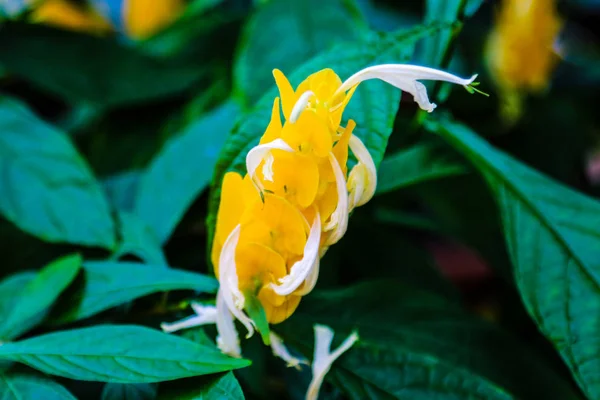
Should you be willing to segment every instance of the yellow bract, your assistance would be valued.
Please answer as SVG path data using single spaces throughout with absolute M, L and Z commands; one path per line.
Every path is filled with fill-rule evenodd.
M 138 39 L 145 39 L 169 25 L 180 15 L 185 6 L 185 0 L 123 0 L 123 15 L 125 30 L 128 36 Z
M 558 58 L 553 49 L 554 43 L 561 28 L 562 24 L 556 10 L 555 0 L 504 0 L 493 31 L 489 37 L 486 56 L 490 72 L 498 85 L 503 91 L 507 104 L 514 109 L 504 110 L 515 116 L 519 113 L 519 106 L 518 96 L 520 92 L 534 92 L 542 90 L 547 87 L 550 77 Z
M 66 0 L 47 0 L 41 2 L 32 12 L 30 16 L 32 22 L 43 23 L 72 30 L 88 32 L 98 34 L 108 32 L 112 30 L 110 23 L 94 10 L 86 6 L 77 6 Z

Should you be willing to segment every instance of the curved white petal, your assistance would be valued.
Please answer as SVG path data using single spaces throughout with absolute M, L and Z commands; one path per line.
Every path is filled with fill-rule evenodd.
M 270 182 L 274 182 L 274 172 L 273 170 L 274 156 L 269 152 L 266 157 L 262 170 L 264 179 Z
M 477 76 L 476 74 L 466 80 L 450 73 L 432 68 L 414 65 L 404 64 L 383 64 L 369 67 L 357 72 L 345 81 L 337 90 L 336 94 L 346 91 L 358 84 L 366 80 L 375 79 L 380 79 L 396 87 L 413 95 L 420 107 L 428 112 L 432 112 L 436 105 L 429 102 L 426 90 L 424 85 L 416 81 L 421 80 L 430 80 L 445 81 L 463 86 L 467 86 L 474 82 Z
M 306 359 L 300 358 L 295 357 L 290 354 L 287 348 L 284 344 L 282 339 L 271 330 L 270 335 L 271 348 L 275 356 L 280 358 L 285 361 L 288 367 L 293 367 L 299 370 L 301 369 L 300 365 L 302 364 L 309 365 L 309 363 Z
M 306 395 L 306 400 L 317 400 L 319 392 L 325 376 L 329 371 L 333 362 L 352 346 L 359 338 L 356 332 L 352 333 L 335 351 L 330 352 L 330 347 L 334 334 L 333 330 L 327 326 L 319 325 L 314 325 L 315 337 L 315 343 L 312 370 L 313 376 Z
M 334 155 L 330 152 L 329 157 L 336 180 L 337 193 L 338 197 L 338 203 L 336 209 L 331 216 L 329 222 L 324 227 L 325 231 L 332 231 L 325 244 L 327 246 L 337 243 L 343 236 L 347 230 L 348 218 L 348 194 L 344 174 L 337 160 Z
M 220 286 L 219 291 L 222 295 L 226 305 L 229 310 L 246 328 L 248 332 L 246 338 L 252 337 L 254 331 L 254 324 L 252 320 L 243 313 L 245 299 L 243 295 L 239 290 L 238 283 L 238 279 L 235 261 L 235 253 L 238 241 L 240 236 L 241 226 L 237 225 L 227 238 L 224 244 L 220 255 L 219 266 L 219 280 Z
M 270 284 L 273 291 L 279 295 L 285 296 L 290 294 L 300 287 L 311 273 L 315 265 L 315 261 L 319 259 L 319 248 L 321 236 L 321 223 L 320 214 L 317 212 L 304 248 L 304 253 L 302 259 L 296 262 L 291 268 L 289 274 L 279 279 L 280 285 Z
M 315 260 L 314 264 L 311 268 L 310 272 L 304 283 L 304 286 L 296 292 L 297 295 L 302 296 L 309 294 L 313 290 L 316 285 L 318 279 L 320 267 L 320 258 L 323 255 L 319 255 Z
M 290 123 L 295 123 L 307 106 L 311 97 L 315 94 L 310 90 L 303 93 L 299 98 L 292 109 L 289 120 Z
M 218 348 L 224 353 L 234 357 L 241 358 L 241 352 L 238 333 L 235 327 L 233 316 L 228 307 L 224 298 L 222 290 L 219 290 L 217 294 L 216 305 L 217 313 L 216 320 L 218 335 L 216 339 Z
M 349 188 L 354 188 L 354 191 L 351 189 L 349 211 L 353 210 L 353 208 L 364 205 L 374 196 L 377 184 L 377 171 L 373 160 L 368 150 L 361 140 L 356 135 L 351 135 L 349 146 L 351 150 L 359 162 L 352 170 L 362 168 L 361 173 L 350 173 L 348 179 L 348 184 Z
M 165 332 L 170 333 L 189 328 L 210 324 L 216 324 L 217 311 L 215 306 L 205 306 L 201 304 L 193 302 L 191 306 L 196 315 L 191 316 L 179 321 L 171 323 L 161 323 L 161 329 Z
M 270 142 L 256 146 L 249 151 L 246 157 L 246 162 L 247 172 L 257 189 L 261 192 L 264 188 L 259 179 L 256 179 L 256 171 L 261 163 L 270 152 L 272 149 L 278 149 L 293 153 L 293 150 L 283 139 L 279 138 Z M 269 178 L 273 179 L 272 173 Z M 267 179 L 266 175 L 264 179 Z

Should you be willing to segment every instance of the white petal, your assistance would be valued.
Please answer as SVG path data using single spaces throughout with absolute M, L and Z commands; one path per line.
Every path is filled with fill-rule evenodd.
M 352 211 L 354 207 L 362 206 L 370 200 L 375 193 L 377 182 L 377 173 L 374 162 L 368 150 L 360 139 L 356 136 L 352 135 L 349 142 L 349 146 L 359 162 L 353 169 L 349 175 L 348 180 L 348 187 L 355 190 L 351 190 L 349 211 Z M 354 169 L 358 170 L 354 174 Z
M 295 123 L 302 113 L 306 108 L 308 104 L 310 99 L 314 94 L 313 92 L 309 90 L 303 93 L 299 98 L 292 109 L 289 120 L 290 123 Z
M 220 255 L 219 266 L 219 280 L 220 286 L 219 291 L 222 295 L 226 305 L 229 310 L 246 328 L 248 332 L 246 337 L 248 338 L 252 336 L 254 332 L 254 324 L 252 320 L 245 315 L 243 311 L 245 299 L 243 295 L 239 290 L 237 273 L 235 261 L 235 253 L 238 241 L 240 236 L 241 226 L 237 225 L 235 229 L 229 235 L 224 244 Z
M 317 400 L 319 392 L 325 376 L 329 371 L 333 363 L 338 358 L 354 344 L 359 339 L 358 335 L 354 332 L 334 351 L 330 353 L 330 347 L 334 334 L 330 327 L 319 325 L 315 325 L 315 344 L 312 368 L 313 376 L 306 395 L 306 400 Z
M 316 258 L 314 264 L 311 268 L 310 274 L 309 274 L 304 283 L 304 286 L 295 293 L 300 296 L 303 296 L 310 293 L 316 285 L 318 279 L 320 266 L 320 260 L 321 254 L 318 255 L 320 256 Z
M 270 285 L 274 292 L 280 295 L 285 296 L 290 294 L 300 287 L 311 273 L 316 261 L 319 257 L 319 248 L 321 236 L 321 222 L 319 213 L 317 212 L 304 248 L 304 253 L 302 259 L 294 263 L 290 270 L 289 274 L 279 279 L 280 284 L 276 286 L 273 282 Z
M 217 316 L 216 321 L 218 333 L 217 340 L 217 345 L 222 352 L 229 355 L 237 358 L 241 357 L 241 351 L 239 343 L 239 337 L 234 322 L 233 316 L 226 304 L 222 291 L 218 290 L 216 303 L 217 305 Z
M 274 175 L 273 169 L 274 157 L 272 153 L 268 153 L 268 154 L 263 165 L 263 169 L 262 170 L 264 179 L 270 182 L 274 182 L 273 174 Z
M 373 79 L 380 79 L 396 87 L 413 95 L 414 98 L 421 108 L 430 112 L 437 106 L 429 101 L 426 90 L 424 85 L 416 81 L 421 80 L 431 80 L 444 81 L 464 86 L 471 85 L 478 75 L 474 75 L 470 78 L 464 79 L 452 74 L 436 69 L 414 65 L 402 64 L 383 64 L 366 68 L 354 74 L 344 82 L 336 92 L 336 94 L 349 90 L 352 87 L 366 80 Z
M 294 151 L 283 139 L 279 138 L 271 142 L 256 146 L 249 151 L 246 157 L 246 162 L 247 172 L 257 189 L 262 192 L 264 188 L 259 179 L 256 179 L 256 171 L 260 164 L 273 149 L 278 149 L 290 152 Z M 270 178 L 273 178 L 272 173 Z
M 338 203 L 336 209 L 331 216 L 329 222 L 325 224 L 324 229 L 326 231 L 332 231 L 325 244 L 327 246 L 337 243 L 343 236 L 347 230 L 348 218 L 348 194 L 344 174 L 337 160 L 334 155 L 330 152 L 329 157 L 336 180 Z
M 170 333 L 184 329 L 210 324 L 216 324 L 217 312 L 216 307 L 212 306 L 205 306 L 198 303 L 192 303 L 191 305 L 196 315 L 191 316 L 179 321 L 172 323 L 161 323 L 161 329 L 165 332 Z
M 293 367 L 299 370 L 301 369 L 300 364 L 310 365 L 306 359 L 297 358 L 291 355 L 280 337 L 271 331 L 270 336 L 271 348 L 275 356 L 280 358 L 285 361 L 288 367 Z

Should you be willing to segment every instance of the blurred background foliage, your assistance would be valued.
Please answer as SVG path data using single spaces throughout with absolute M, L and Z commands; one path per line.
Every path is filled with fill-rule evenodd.
M 159 385 L 145 377 L 123 379 L 109 349 L 97 365 L 72 355 L 73 365 L 38 354 L 38 362 L 25 358 L 27 340 L 6 345 L 0 356 L 62 378 L 51 378 L 22 365 L 7 364 L 1 373 L 0 392 L 9 398 L 162 399 L 233 399 L 302 398 L 310 375 L 290 370 L 254 337 L 243 351 L 253 366 L 215 375 L 242 366 L 233 364 L 218 371 L 199 364 L 182 373 L 159 357 L 173 350 L 148 331 L 95 331 L 102 322 L 157 327 L 160 322 L 185 316 L 190 299 L 210 300 L 216 288 L 207 256 L 219 178 L 226 169 L 239 167 L 223 148 L 236 137 L 258 138 L 266 124 L 274 91 L 273 67 L 300 80 L 327 60 L 343 79 L 353 71 L 350 62 L 408 62 L 446 69 L 465 77 L 477 71 L 486 98 L 438 83 L 426 85 L 440 106 L 432 119 L 404 95 L 397 114 L 392 103 L 391 118 L 371 113 L 383 95 L 374 83 L 354 106 L 369 124 L 358 127 L 381 162 L 377 198 L 352 216 L 347 236 L 324 257 L 317 293 L 308 297 L 292 319 L 276 329 L 295 350 L 310 357 L 313 322 L 325 323 L 344 333 L 358 326 L 362 344 L 335 364 L 321 398 L 427 399 L 482 398 L 600 398 L 600 207 L 594 197 L 600 196 L 600 44 L 599 40 L 600 2 L 593 0 L 559 1 L 553 17 L 554 2 L 536 0 L 547 8 L 522 26 L 499 26 L 512 1 L 251 0 L 0 0 L 0 274 L 0 336 L 4 342 L 23 337 L 53 347 L 42 334 L 64 328 L 85 350 L 79 327 L 111 348 L 118 341 L 139 335 L 144 346 L 157 349 L 157 366 L 138 365 L 138 371 L 172 370 Z M 548 40 L 552 59 L 540 85 L 519 84 L 498 78 L 492 36 L 503 28 L 517 43 Z M 213 347 L 213 327 L 183 333 L 198 346 Z M 72 354 L 73 349 L 55 348 L 58 354 Z

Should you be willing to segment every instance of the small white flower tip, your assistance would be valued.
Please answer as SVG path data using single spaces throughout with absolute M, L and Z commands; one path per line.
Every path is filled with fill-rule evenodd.
M 303 93 L 299 98 L 292 109 L 289 119 L 290 123 L 295 123 L 306 108 L 310 99 L 315 94 L 310 90 Z
M 162 330 L 167 333 L 171 333 L 185 329 L 216 323 L 217 314 L 216 307 L 212 306 L 205 306 L 194 302 L 190 305 L 196 314 L 194 315 L 172 323 L 168 323 L 164 322 L 160 324 Z
M 299 358 L 292 356 L 280 337 L 273 332 L 270 332 L 271 348 L 274 355 L 279 358 L 286 362 L 286 367 L 292 367 L 298 370 L 301 370 L 301 365 L 311 365 L 307 360 L 303 358 Z

